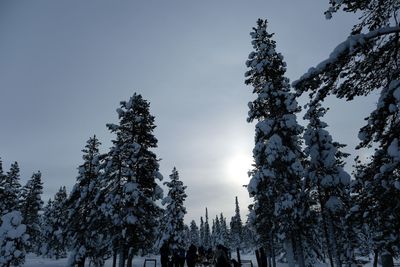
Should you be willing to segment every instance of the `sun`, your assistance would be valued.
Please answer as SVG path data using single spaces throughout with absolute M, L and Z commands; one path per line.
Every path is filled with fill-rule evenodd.
M 248 171 L 251 170 L 253 160 L 251 156 L 244 153 L 236 153 L 238 154 L 234 154 L 226 161 L 226 165 L 225 167 L 226 169 L 227 179 L 241 185 L 247 185 L 249 181 L 248 175 Z

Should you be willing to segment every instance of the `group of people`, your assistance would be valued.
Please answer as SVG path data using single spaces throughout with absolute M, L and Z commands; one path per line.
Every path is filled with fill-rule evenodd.
M 229 255 L 230 255 L 229 250 L 225 246 L 221 245 L 217 245 L 214 251 L 210 248 L 206 249 L 202 246 L 198 248 L 193 244 L 191 244 L 186 252 L 184 248 L 174 249 L 170 249 L 168 243 L 164 243 L 160 249 L 161 263 L 161 267 L 184 267 L 186 260 L 187 267 L 204 266 L 204 267 L 213 265 L 216 267 L 232 267 L 231 261 Z M 234 267 L 236 262 L 232 260 Z

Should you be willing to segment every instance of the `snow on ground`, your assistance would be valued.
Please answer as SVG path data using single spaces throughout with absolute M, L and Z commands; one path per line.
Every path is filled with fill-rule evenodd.
M 54 260 L 40 257 L 31 254 L 26 256 L 26 261 L 23 267 L 63 267 L 67 266 L 67 259 Z M 138 257 L 134 258 L 133 267 L 144 267 L 144 263 L 145 259 L 157 259 L 157 265 L 155 266 L 153 262 L 146 264 L 146 267 L 159 267 L 161 266 L 160 261 L 159 255 L 150 255 L 143 257 Z M 257 264 L 256 258 L 254 254 L 245 254 L 241 256 L 242 260 L 251 260 L 253 264 L 253 267 L 258 267 Z M 111 259 L 106 262 L 105 267 L 111 267 L 112 263 Z M 287 266 L 287 264 L 278 263 L 276 267 L 283 267 Z M 329 265 L 323 264 L 318 264 L 314 267 L 326 267 Z M 250 264 L 244 264 L 243 267 L 251 267 Z M 364 267 L 372 267 L 372 264 L 368 264 Z M 84 266 L 90 266 L 88 264 Z

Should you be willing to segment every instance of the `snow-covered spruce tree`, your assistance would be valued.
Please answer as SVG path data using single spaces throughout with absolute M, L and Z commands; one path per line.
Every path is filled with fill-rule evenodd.
M 168 189 L 168 195 L 163 199 L 162 204 L 166 206 L 164 214 L 162 231 L 161 244 L 165 242 L 169 244 L 170 249 L 174 250 L 181 249 L 185 249 L 186 241 L 184 237 L 184 217 L 186 213 L 186 209 L 184 205 L 184 202 L 187 196 L 185 192 L 186 186 L 184 186 L 182 181 L 179 178 L 179 174 L 175 167 L 174 167 L 170 176 L 170 181 L 164 182 Z
M 400 240 L 396 223 L 399 212 L 395 199 L 399 196 L 397 185 L 399 179 L 400 159 L 398 152 L 398 144 L 400 124 L 399 113 L 400 91 L 399 51 L 400 45 L 399 37 L 400 27 L 397 18 L 399 14 L 400 6 L 397 0 L 382 1 L 378 0 L 364 1 L 360 0 L 354 1 L 347 0 L 341 1 L 330 0 L 331 6 L 325 15 L 330 18 L 334 12 L 342 9 L 347 12 L 357 12 L 361 14 L 359 22 L 354 26 L 351 34 L 345 41 L 338 45 L 328 58 L 319 64 L 316 68 L 312 68 L 297 81 L 293 84 L 299 94 L 309 91 L 314 99 L 314 103 L 321 102 L 328 94 L 333 94 L 340 98 L 345 98 L 349 101 L 358 96 L 367 95 L 376 90 L 380 91 L 380 97 L 375 110 L 366 119 L 367 125 L 360 130 L 359 137 L 361 142 L 358 148 L 368 148 L 374 145 L 378 147 L 369 164 L 359 166 L 357 177 L 359 185 L 366 186 L 360 192 L 367 194 L 370 199 L 374 199 L 373 205 L 374 211 L 383 215 L 380 223 L 385 229 L 385 234 L 380 238 L 374 239 L 374 246 L 382 258 L 383 266 L 393 266 L 393 256 L 397 256 L 400 245 Z M 368 184 L 370 178 L 363 175 L 374 175 L 374 185 Z M 360 166 L 364 166 L 368 169 L 362 172 Z M 360 213 L 365 212 L 359 208 Z M 373 169 L 376 173 L 370 173 Z
M 199 247 L 200 243 L 200 235 L 199 228 L 197 226 L 195 221 L 193 219 L 190 224 L 190 244 L 188 245 L 192 244 L 196 246 L 197 247 Z
M 188 225 L 186 224 L 184 224 L 184 233 L 183 237 L 184 241 L 184 250 L 188 250 L 188 249 L 190 245 L 190 229 Z
M 354 205 L 350 213 L 355 222 L 362 223 L 364 232 L 370 232 L 371 238 L 367 240 L 371 242 L 370 246 L 376 256 L 374 260 L 376 267 L 377 256 L 381 254 L 382 260 L 382 265 L 393 266 L 392 257 L 399 255 L 400 250 L 399 245 L 400 241 L 398 231 L 400 228 L 400 211 L 398 205 L 394 204 L 400 202 L 399 191 L 400 189 L 398 172 L 386 173 L 386 177 L 382 177 L 388 165 L 392 165 L 387 156 L 387 151 L 381 149 L 377 149 L 372 157 L 370 162 L 366 163 L 359 163 L 354 173 L 356 180 L 353 185 L 353 192 L 355 195 Z M 393 179 L 390 184 L 391 177 Z
M 208 209 L 206 208 L 205 218 L 204 227 L 204 236 L 203 245 L 205 249 L 211 248 L 211 234 L 209 222 L 208 217 Z
M 235 250 L 238 249 L 242 249 L 243 247 L 243 226 L 240 214 L 239 204 L 238 202 L 238 198 L 236 195 L 235 200 L 235 215 L 231 218 L 230 227 L 230 247 Z
M 224 245 L 225 247 L 229 247 L 228 232 L 227 226 L 226 223 L 226 219 L 224 218 L 222 213 L 221 213 L 219 218 L 216 214 L 215 220 L 213 220 L 211 237 L 211 241 L 212 247 L 216 247 L 218 245 Z
M 23 187 L 21 191 L 20 204 L 20 209 L 23 219 L 23 224 L 27 226 L 26 232 L 29 236 L 29 240 L 30 244 L 27 248 L 27 252 L 39 253 L 41 240 L 40 219 L 39 213 L 42 209 L 43 203 L 41 196 L 43 192 L 43 184 L 41 178 L 41 172 L 39 171 L 32 175 L 31 179 L 27 181 L 27 184 Z
M 217 215 L 214 221 L 214 219 L 212 220 L 211 235 L 211 245 L 212 247 L 216 247 L 218 244 L 222 244 L 221 235 L 221 229 L 219 219 Z
M 1 181 L 2 183 L 0 186 L 2 191 L 1 206 L 1 212 L 0 216 L 10 212 L 19 208 L 19 198 L 20 190 L 21 186 L 19 181 L 20 179 L 20 173 L 19 167 L 17 162 L 15 162 L 11 165 L 10 169 L 5 176 L 4 175 Z
M 205 235 L 205 230 L 203 217 L 201 215 L 200 220 L 200 226 L 199 230 L 200 240 L 200 244 L 198 245 L 205 247 L 205 240 L 204 242 L 205 238 L 204 239 Z
M 22 222 L 22 217 L 20 212 L 15 210 L 6 214 L 1 217 L 2 224 L 0 226 L 0 266 L 21 266 L 24 264 L 25 260 L 26 247 L 30 244 L 28 240 L 29 237 L 26 233 L 26 226 Z
M 46 257 L 58 259 L 67 257 L 67 240 L 65 240 L 64 235 L 67 219 L 67 211 L 65 203 L 67 199 L 67 195 L 65 186 L 61 186 L 59 190 L 54 197 L 54 201 L 49 200 L 46 206 L 44 207 L 42 217 L 41 219 L 42 243 L 40 250 L 41 254 Z
M 300 266 L 305 266 L 303 251 L 308 249 L 304 247 L 303 233 L 304 207 L 305 200 L 303 196 L 301 179 L 303 174 L 301 143 L 300 135 L 303 129 L 298 125 L 295 114 L 300 110 L 295 99 L 295 95 L 290 92 L 289 80 L 285 77 L 286 65 L 281 54 L 275 51 L 276 43 L 272 38 L 273 34 L 269 34 L 266 30 L 268 21 L 259 19 L 256 26 L 251 33 L 253 47 L 255 51 L 250 53 L 246 64 L 249 69 L 245 74 L 247 78 L 245 84 L 253 86 L 253 93 L 257 95 L 256 99 L 249 104 L 248 122 L 256 121 L 255 147 L 253 151 L 254 163 L 254 168 L 251 173 L 251 179 L 247 188 L 250 194 L 254 199 L 254 207 L 256 228 L 262 240 L 262 245 L 272 244 L 275 236 L 279 237 L 285 244 L 287 251 L 287 258 L 290 266 L 294 266 L 294 249 Z
M 220 213 L 219 222 L 220 220 L 221 234 L 222 243 L 225 247 L 229 248 L 230 246 L 230 239 L 229 235 L 230 233 L 227 225 L 226 218 L 227 217 L 224 217 L 222 212 Z
M 331 266 L 333 266 L 333 258 L 336 266 L 342 266 L 342 261 L 351 264 L 353 260 L 353 250 L 347 241 L 347 230 L 346 226 L 347 204 L 350 203 L 350 194 L 349 190 L 350 180 L 350 175 L 343 170 L 343 162 L 341 158 L 345 154 L 339 151 L 337 143 L 333 142 L 332 137 L 326 129 L 327 124 L 320 119 L 328 111 L 317 104 L 309 108 L 304 118 L 309 121 L 307 128 L 304 134 L 304 138 L 306 146 L 305 152 L 309 159 L 306 170 L 306 179 L 309 184 L 310 191 L 314 192 L 315 202 L 319 204 L 323 231 Z M 349 251 L 344 250 L 348 247 Z
M 213 218 L 211 226 L 211 230 L 210 239 L 211 247 L 215 247 L 216 246 L 215 241 L 216 238 L 214 237 L 216 237 L 215 232 L 215 221 Z
M 84 163 L 78 167 L 79 173 L 76 179 L 76 183 L 66 202 L 67 216 L 68 214 L 65 232 L 69 241 L 71 247 L 71 251 L 69 262 L 69 266 L 84 266 L 85 259 L 89 258 L 91 262 L 98 266 L 104 265 L 104 259 L 109 256 L 108 245 L 108 235 L 107 231 L 108 227 L 107 223 L 108 221 L 97 205 L 97 202 L 101 184 L 99 179 L 101 178 L 100 171 L 100 163 L 102 156 L 99 152 L 100 143 L 95 135 L 89 139 L 85 147 L 82 151 L 84 153 L 83 158 Z
M 134 255 L 140 250 L 144 252 L 152 248 L 156 235 L 156 230 L 161 210 L 155 202 L 162 198 L 162 190 L 155 181 L 163 179 L 159 171 L 158 157 L 150 150 L 157 147 L 157 140 L 153 134 L 154 128 L 154 116 L 150 115 L 149 104 L 141 95 L 135 93 L 128 101 L 121 101 L 118 110 L 119 124 L 107 124 L 109 130 L 117 136 L 112 142 L 113 144 L 107 156 L 104 173 L 104 189 L 102 193 L 105 198 L 102 209 L 111 220 L 114 228 L 113 237 L 114 250 L 118 251 L 120 258 L 120 267 L 125 266 L 126 255 L 128 255 L 127 267 L 131 266 Z

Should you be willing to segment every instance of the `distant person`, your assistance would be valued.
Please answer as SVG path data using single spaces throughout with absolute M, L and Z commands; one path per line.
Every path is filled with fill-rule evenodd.
M 219 244 L 216 249 L 214 257 L 215 267 L 231 267 L 231 264 L 227 254 L 227 249 L 223 246 Z
M 191 244 L 186 254 L 186 258 L 187 266 L 190 267 L 195 267 L 195 266 L 197 262 L 197 247 L 193 244 Z
M 200 262 L 204 262 L 206 257 L 205 254 L 205 248 L 202 246 L 201 245 L 198 249 L 198 259 Z
M 170 267 L 168 266 L 169 258 L 169 247 L 167 243 L 165 242 L 164 242 L 160 249 L 160 254 L 161 266 L 164 267 Z
M 231 264 L 232 262 L 233 267 L 240 267 L 240 266 L 239 262 L 234 259 L 231 259 Z
M 173 249 L 172 258 L 172 266 L 175 267 L 179 267 L 179 258 L 178 249 L 174 248 L 176 249 Z
M 173 266 L 176 267 L 184 267 L 185 259 L 185 249 L 181 248 L 178 248 L 173 250 Z
M 184 267 L 185 261 L 185 249 L 183 248 L 179 248 L 178 251 L 178 267 Z
M 208 248 L 206 252 L 206 258 L 207 262 L 208 262 L 212 263 L 214 257 L 214 253 L 212 249 L 210 248 Z

